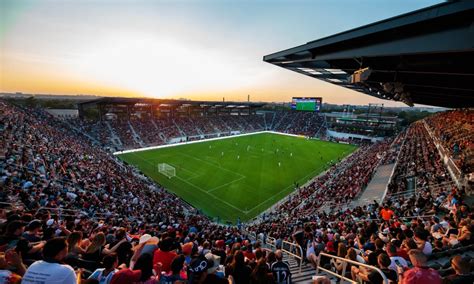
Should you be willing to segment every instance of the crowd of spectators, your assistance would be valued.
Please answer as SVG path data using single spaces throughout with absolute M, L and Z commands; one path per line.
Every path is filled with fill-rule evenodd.
M 414 178 L 413 190 L 415 186 L 418 188 L 433 187 L 451 183 L 453 182 L 429 134 L 424 126 L 423 122 L 419 121 L 412 124 L 407 131 L 405 141 L 400 154 L 389 188 L 390 193 L 404 192 L 408 190 L 409 179 Z
M 280 132 L 303 135 L 311 137 L 315 136 L 321 128 L 324 121 L 324 117 L 320 115 L 316 112 L 282 111 L 275 112 L 274 125 L 274 130 Z
M 133 148 L 137 148 L 141 146 L 140 145 L 135 136 L 134 138 L 134 134 L 131 127 L 130 128 L 129 120 L 119 119 L 113 119 L 107 122 L 110 123 L 110 124 L 113 130 L 119 137 L 121 141 L 122 145 Z M 104 131 L 106 131 L 105 128 Z
M 139 148 L 142 141 L 144 146 L 153 146 L 165 144 L 177 138 L 192 140 L 197 140 L 218 135 L 226 136 L 233 132 L 245 133 L 266 130 L 273 130 L 300 135 L 313 136 L 319 131 L 323 124 L 324 118 L 317 113 L 280 111 L 275 113 L 275 119 L 267 121 L 264 115 L 224 115 L 203 117 L 199 116 L 183 116 L 154 118 L 147 116 L 132 116 L 128 119 L 115 117 L 105 122 L 99 122 L 76 119 L 69 119 L 68 123 L 99 141 L 103 145 L 122 149 Z M 111 141 L 115 135 L 121 141 Z M 273 127 L 272 122 L 276 127 Z
M 467 175 L 474 172 L 474 110 L 470 109 L 464 110 L 456 110 L 438 113 L 425 119 L 427 123 L 442 144 L 456 163 L 462 172 Z
M 356 197 L 364 188 L 370 180 L 377 166 L 383 158 L 385 153 L 390 147 L 392 140 L 391 139 L 374 144 L 361 146 L 357 151 L 347 158 L 338 163 L 334 163 L 326 172 L 316 178 L 307 185 L 301 188 L 283 202 L 279 204 L 255 227 L 250 228 L 253 231 L 267 230 L 271 225 L 274 237 L 282 235 L 290 235 L 292 227 L 287 225 L 288 223 L 298 223 L 301 216 L 312 216 L 323 209 L 322 207 L 333 208 L 341 208 L 346 205 Z M 272 222 L 277 219 L 281 222 Z
M 388 200 L 382 205 L 376 202 L 360 207 L 332 210 L 328 212 L 320 211 L 314 214 L 297 214 L 291 215 L 272 213 L 264 220 L 247 228 L 256 234 L 257 239 L 274 239 L 274 245 L 278 248 L 283 246 L 283 241 L 298 243 L 302 248 L 304 261 L 316 267 L 319 258 L 319 265 L 355 281 L 363 281 L 367 283 L 383 283 L 381 275 L 375 270 L 358 265 L 358 263 L 367 264 L 379 268 L 392 283 L 472 283 L 474 279 L 474 215 L 471 208 L 465 201 L 464 193 L 453 188 L 450 192 L 442 191 L 433 194 L 428 188 L 406 198 Z M 351 261 L 344 269 L 342 261 L 336 261 L 319 253 L 336 256 Z
M 237 283 L 259 283 L 272 279 L 272 265 L 281 262 L 281 252 L 268 255 L 255 244 L 251 244 L 237 228 L 214 224 L 178 198 L 135 173 L 132 168 L 119 163 L 114 157 L 98 147 L 92 146 L 87 139 L 62 122 L 40 110 L 22 109 L 1 101 L 0 108 L 3 153 L 1 171 L 0 252 L 0 282 L 5 283 L 18 283 L 23 276 L 23 283 L 76 283 L 76 279 L 84 277 L 84 283 L 172 283 L 179 280 L 186 280 L 190 283 L 228 283 L 230 277 Z
M 237 227 L 215 224 L 178 198 L 117 160 L 101 148 L 94 145 L 74 127 L 38 109 L 25 109 L 0 101 L 1 142 L 0 243 L 0 282 L 7 283 L 167 283 L 290 283 L 291 272 L 280 251 L 268 252 L 262 248 L 267 236 L 275 238 L 278 248 L 284 239 L 302 246 L 304 260 L 315 265 L 319 254 L 323 252 L 380 268 L 390 280 L 402 283 L 442 283 L 473 283 L 472 263 L 465 254 L 473 245 L 473 209 L 465 202 L 464 192 L 453 187 L 449 190 L 433 191 L 427 185 L 440 183 L 439 175 L 447 176 L 423 124 L 415 123 L 401 136 L 361 147 L 355 153 L 339 163 L 281 204 L 272 212 L 241 230 Z M 389 199 L 382 205 L 375 203 L 353 209 L 336 206 L 329 212 L 320 209 L 325 204 L 341 205 L 356 197 L 369 181 L 376 166 L 399 155 L 398 165 L 408 172 L 415 172 L 423 178 L 420 188 L 416 193 L 406 198 Z M 381 283 L 381 277 L 375 271 L 353 264 L 345 268 L 346 276 L 371 283 Z M 320 265 L 342 273 L 345 267 L 322 256 Z M 444 256 L 453 256 L 450 262 L 432 262 Z M 251 239 L 244 232 L 254 233 L 262 242 Z M 245 123 L 235 120 L 237 126 Z

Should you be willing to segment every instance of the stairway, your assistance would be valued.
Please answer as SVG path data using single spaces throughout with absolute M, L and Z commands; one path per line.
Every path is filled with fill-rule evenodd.
M 303 264 L 302 267 L 301 272 L 299 272 L 299 264 L 298 260 L 288 256 L 289 255 L 284 254 L 283 260 L 287 262 L 289 264 L 292 275 L 292 283 L 310 283 L 312 282 L 312 278 L 315 274 L 315 269 L 309 264 Z
M 132 125 L 130 121 L 128 121 L 128 125 L 133 134 L 133 138 L 137 144 L 138 143 L 140 146 L 141 147 L 146 147 L 145 143 L 144 142 L 135 130 Z
M 172 121 L 174 125 L 175 125 L 179 132 L 182 136 L 187 136 L 186 134 L 179 126 L 175 121 L 174 118 Z
M 376 169 L 375 173 L 367 186 L 360 196 L 356 199 L 352 201 L 351 207 L 354 208 L 358 206 L 363 206 L 372 203 L 375 199 L 380 205 L 383 201 L 388 189 L 388 185 L 390 181 L 391 177 L 396 165 L 396 163 L 386 165 L 381 165 Z
M 277 130 L 280 125 L 285 119 L 287 115 L 286 111 L 282 116 L 279 121 L 276 122 L 273 126 L 273 130 Z
M 111 141 L 115 146 L 115 147 L 119 148 L 123 146 L 123 144 L 122 142 L 111 126 L 109 121 L 105 120 L 104 122 L 106 125 L 110 133 Z
M 296 120 L 298 115 L 294 115 L 291 120 L 289 124 L 288 122 L 287 128 L 286 126 L 285 131 L 287 131 L 291 129 L 295 120 Z

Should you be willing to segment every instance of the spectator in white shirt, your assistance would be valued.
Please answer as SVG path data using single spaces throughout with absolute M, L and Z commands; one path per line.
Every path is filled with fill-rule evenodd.
M 43 254 L 44 260 L 40 260 L 33 263 L 27 270 L 23 277 L 22 284 L 38 283 L 59 284 L 76 284 L 77 278 L 74 269 L 68 265 L 61 264 L 61 261 L 64 259 L 68 252 L 68 245 L 65 238 L 53 238 L 46 243 L 43 249 Z

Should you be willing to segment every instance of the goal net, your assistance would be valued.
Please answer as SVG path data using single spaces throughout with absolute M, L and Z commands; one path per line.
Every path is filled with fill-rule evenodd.
M 174 167 L 168 164 L 164 163 L 159 163 L 158 165 L 158 169 L 159 173 L 160 173 L 168 177 L 169 178 L 176 176 L 176 171 Z

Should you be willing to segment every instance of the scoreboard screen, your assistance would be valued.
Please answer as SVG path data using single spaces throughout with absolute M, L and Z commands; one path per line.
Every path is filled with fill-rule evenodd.
M 322 102 L 322 98 L 320 97 L 293 97 L 292 100 L 291 105 L 291 110 L 306 111 L 319 112 L 321 109 Z

